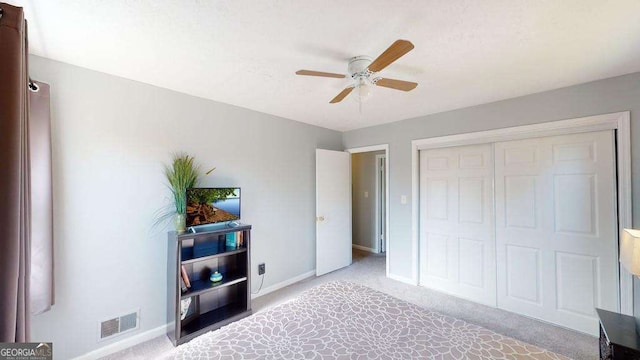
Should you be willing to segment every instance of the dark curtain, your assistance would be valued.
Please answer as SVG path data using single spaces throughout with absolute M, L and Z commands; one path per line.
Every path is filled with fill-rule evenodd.
M 28 144 L 28 81 L 26 24 L 22 9 L 5 4 L 0 2 L 0 165 L 0 230 L 2 234 L 0 241 L 0 342 L 23 342 L 29 340 L 29 311 L 30 247 L 29 149 Z

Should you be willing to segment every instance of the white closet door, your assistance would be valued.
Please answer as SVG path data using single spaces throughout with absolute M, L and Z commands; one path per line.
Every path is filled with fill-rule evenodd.
M 493 167 L 492 146 L 488 144 L 420 151 L 420 282 L 423 286 L 496 307 L 496 277 L 493 200 Z
M 495 143 L 496 231 L 498 296 L 498 307 L 544 320 L 595 335 L 598 328 L 595 307 L 619 311 L 614 141 L 612 131 L 597 132 Z

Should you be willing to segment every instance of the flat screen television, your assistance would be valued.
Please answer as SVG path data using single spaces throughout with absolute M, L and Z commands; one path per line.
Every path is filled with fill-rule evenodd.
M 189 227 L 210 224 L 225 222 L 236 221 L 240 219 L 240 210 L 241 206 L 240 195 L 240 188 L 188 188 L 186 195 L 186 226 Z

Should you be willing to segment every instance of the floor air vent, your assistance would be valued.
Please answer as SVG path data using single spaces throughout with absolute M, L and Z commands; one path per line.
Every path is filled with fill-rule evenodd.
M 101 322 L 99 328 L 99 341 L 104 340 L 123 333 L 134 330 L 138 328 L 138 323 L 139 315 L 138 311 L 136 311 L 131 313 L 114 318 L 106 320 Z

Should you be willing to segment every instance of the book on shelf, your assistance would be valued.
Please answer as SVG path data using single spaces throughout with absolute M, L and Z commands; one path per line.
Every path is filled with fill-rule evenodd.
M 181 275 L 180 277 L 180 286 L 181 292 L 185 293 L 188 289 L 185 284 L 183 279 Z
M 236 233 L 237 241 L 237 247 L 242 247 L 244 246 L 243 231 L 239 231 Z
M 227 248 L 235 248 L 238 246 L 237 239 L 237 233 L 235 232 L 231 232 L 226 234 L 226 244 L 225 244 Z
M 183 282 L 187 288 L 190 288 L 191 286 L 187 271 L 184 265 L 181 265 L 181 277 Z
M 195 300 L 191 297 L 186 298 L 180 301 L 180 313 L 181 325 L 185 325 L 195 318 Z

